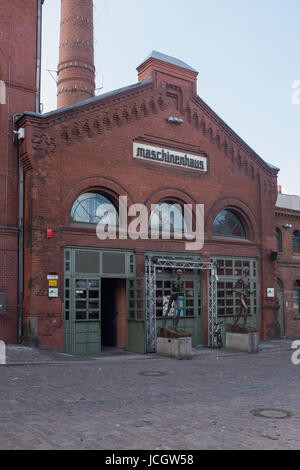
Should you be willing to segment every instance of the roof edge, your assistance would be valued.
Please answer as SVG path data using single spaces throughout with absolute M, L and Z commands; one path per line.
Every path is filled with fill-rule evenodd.
M 120 88 L 89 99 L 75 103 L 75 104 L 50 111 L 44 114 L 28 111 L 23 112 L 21 116 L 18 118 L 16 122 L 20 121 L 24 116 L 36 117 L 44 119 L 54 116 L 58 115 L 67 111 L 70 111 L 78 109 L 83 106 L 89 105 L 117 95 L 129 91 L 134 90 L 152 83 L 152 77 L 149 77 L 148 79 L 142 82 L 138 82 L 132 85 L 125 87 Z
M 138 71 L 146 62 L 147 62 L 152 59 L 162 62 L 163 62 L 169 65 L 175 66 L 194 73 L 199 74 L 199 72 L 195 69 L 187 64 L 181 60 L 175 57 L 164 54 L 158 51 L 153 50 L 137 68 Z
M 267 162 L 249 146 L 245 140 L 237 134 L 237 132 L 232 129 L 211 107 L 198 95 L 195 95 L 195 99 L 196 98 L 217 118 L 226 129 L 227 130 L 234 135 L 247 150 L 249 152 L 256 158 L 264 164 L 271 170 L 279 172 L 280 170 L 281 169 Z

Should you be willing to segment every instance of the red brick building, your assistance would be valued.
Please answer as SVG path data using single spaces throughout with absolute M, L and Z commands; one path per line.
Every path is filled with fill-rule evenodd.
M 233 291 L 234 284 L 247 266 L 250 272 L 251 292 L 249 299 L 249 325 L 259 328 L 262 340 L 280 337 L 280 317 L 276 293 L 276 263 L 270 255 L 276 250 L 274 209 L 277 197 L 277 168 L 268 164 L 259 156 L 197 96 L 197 71 L 178 59 L 153 51 L 138 68 L 138 81 L 133 85 L 82 101 L 84 93 L 92 94 L 93 51 L 91 47 L 92 17 L 91 1 L 64 0 L 62 7 L 58 100 L 59 109 L 42 115 L 28 107 L 17 122 L 18 129 L 24 130 L 24 139 L 18 140 L 19 159 L 24 173 L 24 300 L 22 312 L 23 340 L 46 348 L 51 347 L 73 353 L 96 353 L 104 346 L 117 346 L 140 352 L 155 351 L 156 328 L 162 321 L 165 303 L 170 294 L 170 283 L 175 277 L 176 268 L 183 269 L 184 292 L 181 298 L 182 308 L 179 327 L 192 332 L 194 345 L 211 343 L 211 316 L 217 312 L 224 326 L 235 319 L 240 307 L 240 298 Z M 107 206 L 118 223 L 120 217 L 118 201 L 120 196 L 125 196 L 129 207 L 133 204 L 145 204 L 149 217 L 154 206 L 162 219 L 174 203 L 178 208 L 172 216 L 173 236 L 169 239 L 140 239 L 124 238 L 118 231 L 116 239 L 100 240 L 96 235 L 96 223 L 112 224 Z M 186 250 L 186 241 L 175 237 L 182 232 L 182 211 L 185 204 L 192 205 L 194 220 L 196 204 L 204 204 L 204 245 L 202 249 Z M 160 230 L 160 219 L 152 212 L 152 222 Z M 134 213 L 129 213 L 127 223 L 134 221 Z M 9 313 L 12 326 L 16 319 Z
M 280 314 L 281 336 L 300 336 L 300 197 L 291 195 L 283 194 L 279 192 L 275 210 L 276 224 L 276 234 L 278 258 L 277 267 L 277 294 L 280 306 Z
M 0 314 L 0 338 L 4 338 L 8 342 L 17 342 L 18 314 L 22 309 L 22 279 L 18 282 L 18 265 L 20 261 L 20 273 L 22 269 L 22 251 L 18 257 L 18 243 L 22 244 L 22 212 L 19 213 L 18 195 L 21 170 L 19 172 L 17 149 L 15 144 L 17 137 L 13 135 L 15 119 L 26 110 L 39 112 L 40 57 L 41 7 L 43 1 L 31 0 L 26 1 L 20 0 L 13 1 L 0 0 L 0 163 L 0 293 L 5 294 L 5 298 L 1 297 L 0 305 L 4 305 L 5 314 Z

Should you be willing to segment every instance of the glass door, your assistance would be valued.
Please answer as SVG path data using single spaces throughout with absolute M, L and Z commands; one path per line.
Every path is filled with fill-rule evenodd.
M 73 327 L 72 330 L 72 352 L 75 354 L 93 354 L 101 352 L 101 281 L 99 277 L 84 277 L 76 276 L 72 281 L 72 297 L 71 322 Z

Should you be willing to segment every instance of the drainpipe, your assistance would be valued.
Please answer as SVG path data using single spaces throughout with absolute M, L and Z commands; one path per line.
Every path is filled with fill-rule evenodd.
M 20 344 L 22 339 L 22 318 L 23 296 L 23 244 L 24 232 L 23 227 L 24 205 L 24 175 L 22 167 L 20 163 L 19 152 L 19 141 L 17 133 L 17 121 L 21 116 L 21 114 L 13 114 L 13 136 L 14 142 L 17 147 L 18 182 L 18 248 L 18 313 L 17 332 L 18 344 Z
M 19 228 L 18 237 L 18 344 L 22 343 L 22 320 L 23 300 L 24 268 L 24 172 L 22 166 L 20 162 L 19 149 L 19 142 L 17 139 L 17 148 L 18 170 L 18 184 L 19 188 L 18 205 L 18 230 Z

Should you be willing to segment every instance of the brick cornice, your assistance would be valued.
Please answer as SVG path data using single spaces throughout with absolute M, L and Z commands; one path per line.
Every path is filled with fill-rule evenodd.
M 86 102 L 79 103 L 78 106 L 74 106 L 53 111 L 46 114 L 24 113 L 18 122 L 18 126 L 21 127 L 26 123 L 38 126 L 51 127 L 63 122 L 72 120 L 85 115 L 102 110 L 114 105 L 122 103 L 140 96 L 153 89 L 153 84 L 150 82 L 139 87 L 106 97 L 98 96 L 99 99 L 95 98 Z

